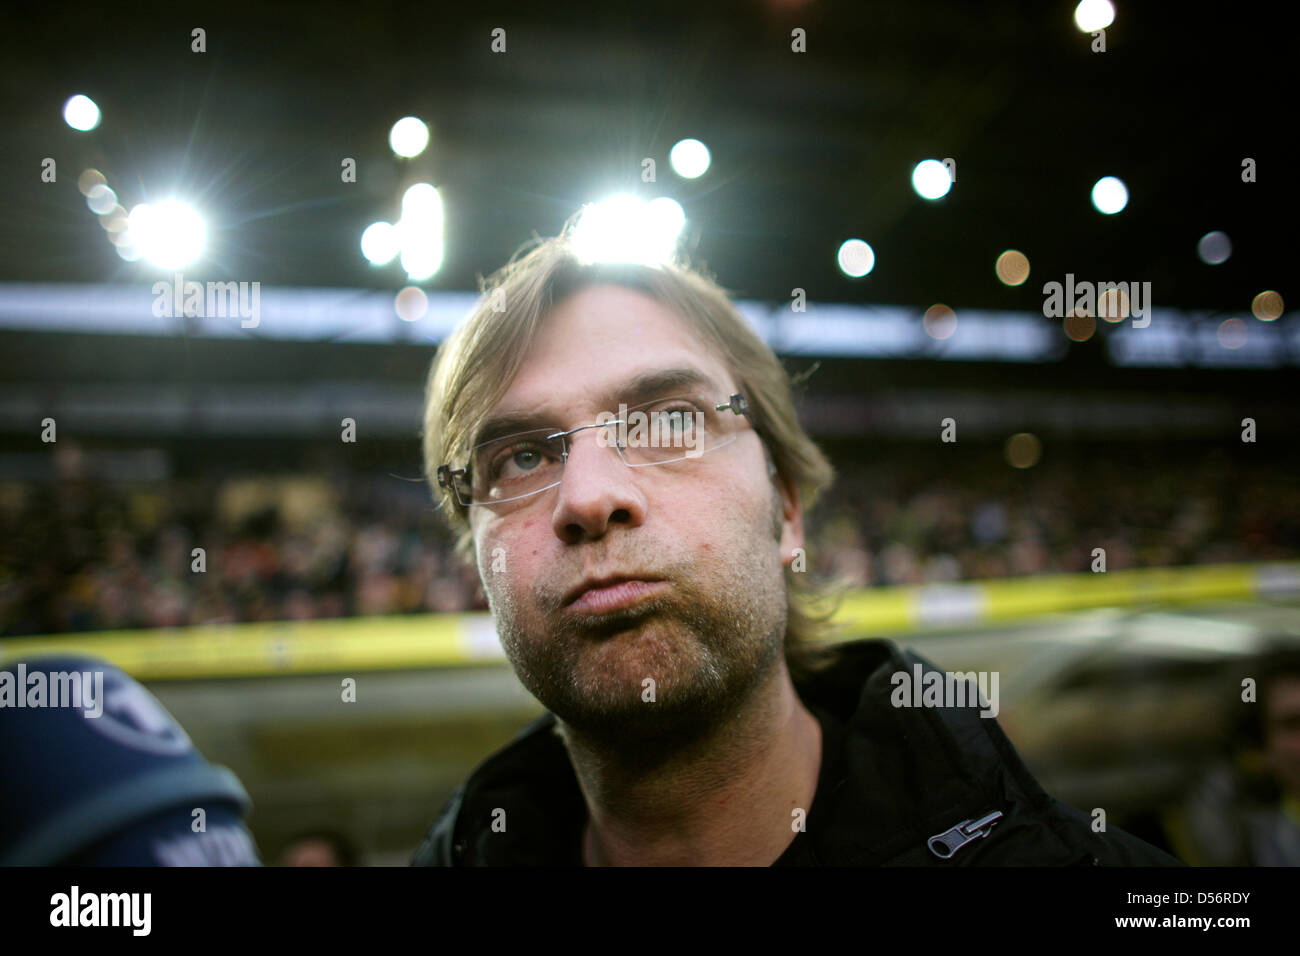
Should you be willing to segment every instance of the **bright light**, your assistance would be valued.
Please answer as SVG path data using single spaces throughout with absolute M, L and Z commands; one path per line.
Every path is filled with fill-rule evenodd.
M 406 190 L 401 200 L 402 213 L 397 223 L 375 222 L 365 229 L 361 238 L 361 250 L 366 259 L 376 266 L 385 265 L 397 256 L 410 281 L 416 282 L 428 279 L 441 267 L 444 253 L 442 200 L 436 188 L 428 183 L 417 183 Z
M 436 188 L 429 183 L 417 183 L 406 190 L 402 199 L 402 218 L 420 221 L 422 223 L 436 223 L 441 226 L 443 213 L 441 198 Z
M 86 196 L 87 206 L 98 215 L 104 215 L 110 212 L 117 205 L 117 196 L 111 188 L 103 184 L 98 184 L 91 187 Z
M 1252 312 L 1258 320 L 1268 322 L 1273 321 L 1280 317 L 1285 309 L 1282 297 L 1277 291 L 1267 290 L 1255 296 L 1252 302 Z
M 1090 33 L 1109 27 L 1114 22 L 1115 12 L 1113 5 L 1107 0 L 1083 0 L 1075 7 L 1074 18 L 1077 27 L 1081 32 Z
M 923 317 L 923 326 L 927 334 L 932 338 L 938 340 L 945 340 L 951 337 L 957 328 L 957 318 L 955 312 L 949 307 L 943 304 L 936 304 L 926 311 Z
M 427 125 L 417 117 L 409 116 L 397 121 L 390 130 L 389 142 L 391 148 L 396 155 L 407 158 L 415 157 L 424 151 L 429 141 L 429 131 Z
M 1126 207 L 1129 196 L 1126 185 L 1119 178 L 1108 176 L 1097 181 L 1092 189 L 1091 198 L 1094 207 L 1104 214 L 1114 214 L 1120 212 Z
M 684 227 L 686 217 L 683 209 L 677 201 L 667 197 L 659 197 L 649 202 L 646 210 L 653 229 L 656 233 L 666 236 L 671 236 L 675 240 Z
M 140 204 L 132 209 L 128 218 L 128 229 L 133 244 L 143 258 L 160 268 L 173 269 L 188 265 L 196 260 L 202 252 L 206 238 L 206 226 L 197 212 L 185 203 L 175 200 L 168 200 L 156 205 Z
M 1213 265 L 1222 264 L 1230 257 L 1232 248 L 1230 239 L 1223 231 L 1213 231 L 1206 234 L 1198 241 L 1197 252 L 1203 262 Z
M 679 204 L 667 197 L 645 202 L 631 195 L 621 194 L 601 202 L 585 205 L 575 228 L 572 242 L 576 254 L 582 262 L 629 262 L 650 265 L 661 265 L 673 260 L 678 238 L 685 222 L 685 216 Z
M 402 234 L 400 261 L 402 267 L 411 281 L 423 281 L 433 276 L 441 266 L 443 258 L 443 246 L 440 235 L 425 233 L 418 233 L 413 229 L 402 230 L 399 222 L 399 230 Z
M 915 191 L 923 198 L 930 200 L 939 199 L 948 193 L 952 185 L 951 175 L 943 163 L 932 159 L 927 159 L 917 164 L 912 175 L 912 184 Z
M 1030 273 L 1030 264 L 1027 256 L 1018 250 L 1010 249 L 1000 254 L 995 263 L 995 271 L 999 281 L 1008 286 L 1019 286 L 1026 281 Z
M 422 290 L 414 286 L 410 286 L 397 293 L 394 300 L 394 309 L 399 318 L 407 322 L 416 322 L 426 314 L 428 306 L 427 296 Z
M 1243 320 L 1235 316 L 1222 322 L 1218 328 L 1218 339 L 1221 346 L 1227 349 L 1238 349 L 1245 345 L 1247 338 L 1247 326 Z
M 392 224 L 383 221 L 372 223 L 363 233 L 361 239 L 362 253 L 369 262 L 379 266 L 389 263 L 399 252 L 397 231 Z
M 436 188 L 427 183 L 417 183 L 406 190 L 402 199 L 402 215 L 395 228 L 397 242 L 400 249 L 400 263 L 411 281 L 422 281 L 431 277 L 440 268 L 443 258 L 443 211 L 441 198 Z
M 839 268 L 847 275 L 855 278 L 864 276 L 871 272 L 875 263 L 875 255 L 870 245 L 860 239 L 851 239 L 846 241 L 839 247 L 837 258 Z
M 711 161 L 710 150 L 698 139 L 683 139 L 673 146 L 669 157 L 672 168 L 681 178 L 692 179 L 700 177 L 708 170 Z
M 63 116 L 68 125 L 74 129 L 81 131 L 87 131 L 92 130 L 100 124 L 101 114 L 99 107 L 88 97 L 78 93 L 67 100 L 63 110 Z
M 100 224 L 110 235 L 125 231 L 127 227 L 128 219 L 126 210 L 120 205 L 114 205 L 110 210 L 100 216 Z
M 78 182 L 78 186 L 83 195 L 89 196 L 90 191 L 97 185 L 106 185 L 106 179 L 101 172 L 95 169 L 86 169 L 79 178 Z

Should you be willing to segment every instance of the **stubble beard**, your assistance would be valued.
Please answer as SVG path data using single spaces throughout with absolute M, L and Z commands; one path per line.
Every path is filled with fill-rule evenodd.
M 704 739 L 739 714 L 780 660 L 788 612 L 780 564 L 758 549 L 750 549 L 730 576 L 731 586 L 708 583 L 691 568 L 673 569 L 667 589 L 631 608 L 594 619 L 557 615 L 558 602 L 540 595 L 523 615 L 507 590 L 490 599 L 505 652 L 522 684 L 571 731 L 597 748 L 649 765 Z M 537 605 L 544 620 L 556 622 L 542 634 L 525 623 Z

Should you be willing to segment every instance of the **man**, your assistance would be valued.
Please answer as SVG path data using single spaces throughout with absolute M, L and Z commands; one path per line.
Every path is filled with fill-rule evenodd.
M 882 640 L 843 645 L 835 652 L 813 650 L 828 625 L 803 572 L 803 515 L 835 473 L 796 420 L 789 378 L 776 358 L 711 280 L 686 268 L 588 264 L 577 259 L 566 230 L 494 275 L 478 311 L 443 345 L 430 372 L 424 435 L 425 464 L 435 494 L 460 533 L 458 551 L 475 562 L 505 651 L 521 682 L 549 711 L 478 768 L 450 799 L 411 862 L 418 865 L 1174 864 L 1178 861 L 1117 830 L 1095 835 L 1086 816 L 1054 801 L 1039 789 L 996 724 L 971 708 L 913 709 L 892 707 L 890 676 L 921 661 Z

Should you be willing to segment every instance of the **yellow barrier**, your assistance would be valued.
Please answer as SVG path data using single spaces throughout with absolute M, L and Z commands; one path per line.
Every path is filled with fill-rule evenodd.
M 0 640 L 0 662 L 48 653 L 85 653 L 105 658 L 140 680 L 219 678 L 491 664 L 504 660 L 490 614 L 477 613 L 409 615 L 242 624 L 172 629 L 106 631 Z M 1271 564 L 1214 565 L 1002 579 L 907 588 L 882 588 L 856 592 L 846 598 L 836 619 L 847 636 L 915 633 L 938 627 L 978 626 L 1048 614 L 1102 607 L 1178 604 L 1221 600 L 1293 597 L 1300 594 L 1300 561 Z

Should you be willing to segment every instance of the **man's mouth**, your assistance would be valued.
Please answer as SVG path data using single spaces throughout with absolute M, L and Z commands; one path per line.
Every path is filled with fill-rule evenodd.
M 667 582 L 658 579 L 618 576 L 610 578 L 585 581 L 566 595 L 565 610 L 574 613 L 598 614 L 629 607 L 660 592 L 668 586 Z

